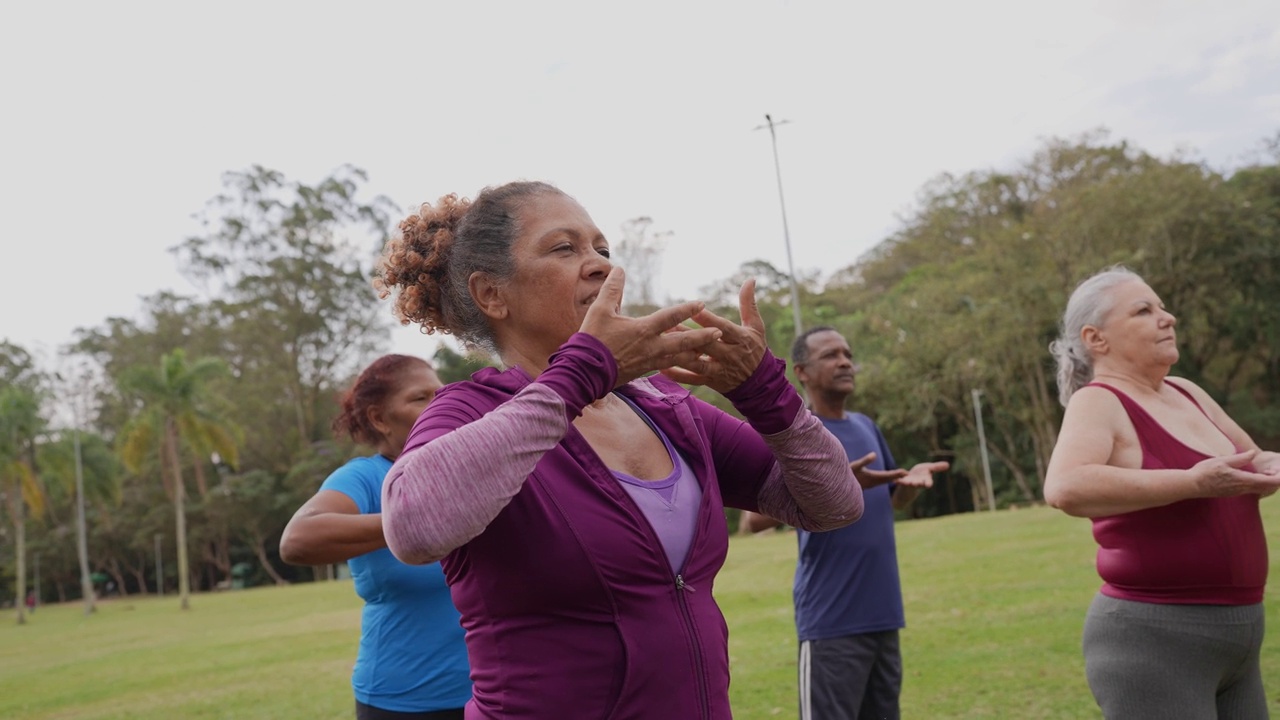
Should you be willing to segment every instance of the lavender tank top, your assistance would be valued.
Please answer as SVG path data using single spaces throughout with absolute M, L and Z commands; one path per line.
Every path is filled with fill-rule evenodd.
M 611 471 L 639 507 L 659 538 L 674 573 L 679 573 L 689 552 L 696 524 L 698 509 L 702 499 L 702 489 L 688 463 L 674 448 L 669 439 L 636 404 L 621 394 L 616 394 L 632 408 L 661 439 L 673 465 L 673 472 L 666 478 L 653 481 L 639 479 L 618 471 Z

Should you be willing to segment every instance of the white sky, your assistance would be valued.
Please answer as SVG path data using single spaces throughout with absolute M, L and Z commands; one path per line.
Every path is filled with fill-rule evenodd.
M 827 272 L 846 266 L 892 231 L 925 182 L 940 173 L 1013 166 L 1051 136 L 1073 136 L 1100 126 L 1157 155 L 1188 147 L 1217 167 L 1231 166 L 1280 129 L 1280 4 L 1274 0 L 1205 2 L 992 0 L 866 3 L 805 1 L 591 3 L 255 2 L 214 3 L 14 2 L 0 10 L 0 336 L 46 356 L 71 340 L 74 327 L 99 325 L 109 316 L 140 317 L 139 297 L 164 289 L 193 293 L 166 250 L 197 230 L 191 218 L 220 188 L 221 173 L 260 164 L 309 183 L 347 162 L 369 172 L 368 195 L 384 194 L 403 207 L 516 179 L 547 179 L 577 198 L 609 236 L 629 217 L 651 216 L 654 230 L 671 232 L 659 295 L 687 298 L 756 257 L 787 267 L 773 162 L 763 114 L 791 121 L 779 129 L 779 150 L 796 267 Z M 430 355 L 437 341 L 404 329 L 394 335 L 395 350 Z

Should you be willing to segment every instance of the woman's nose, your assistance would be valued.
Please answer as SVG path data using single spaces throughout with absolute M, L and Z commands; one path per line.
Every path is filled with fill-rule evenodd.
M 611 259 L 593 251 L 584 264 L 583 272 L 586 277 L 602 276 L 607 275 L 612 267 Z

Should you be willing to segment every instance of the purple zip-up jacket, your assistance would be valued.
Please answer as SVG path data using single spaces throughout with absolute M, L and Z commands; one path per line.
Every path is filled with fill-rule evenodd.
M 619 388 L 665 433 L 696 474 L 704 493 L 686 564 L 674 575 L 653 527 L 571 422 L 586 404 L 606 395 L 616 382 L 616 366 L 608 350 L 593 337 L 577 333 L 557 352 L 535 382 L 521 370 L 481 370 L 471 381 L 446 386 L 419 419 L 383 488 L 383 529 L 392 552 L 407 563 L 441 561 L 464 626 L 474 686 L 466 718 L 606 718 L 646 720 L 729 719 L 727 625 L 712 595 L 714 577 L 724 562 L 729 542 L 723 505 L 763 512 L 805 529 L 822 530 L 849 524 L 861 515 L 863 498 L 838 442 L 807 409 L 786 378 L 783 363 L 767 354 L 756 373 L 728 396 L 751 426 L 689 395 L 686 389 L 658 375 Z

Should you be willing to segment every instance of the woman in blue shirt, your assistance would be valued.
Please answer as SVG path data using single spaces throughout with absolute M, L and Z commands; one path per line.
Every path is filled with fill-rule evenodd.
M 411 427 L 442 385 L 429 364 L 420 358 L 387 354 L 366 368 L 342 398 L 342 411 L 333 422 L 334 432 L 376 449 L 373 455 L 355 458 L 332 473 L 317 493 L 292 516 L 279 544 L 282 559 L 292 564 L 317 565 L 348 561 L 358 595 L 365 601 L 359 650 L 352 676 L 357 720 L 461 720 L 471 689 L 463 632 L 439 563 L 409 567 L 395 559 L 387 548 L 381 525 L 381 492 L 383 480 L 403 446 Z

